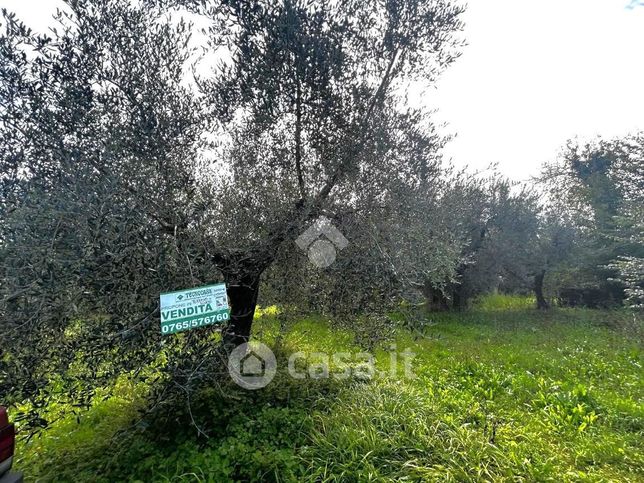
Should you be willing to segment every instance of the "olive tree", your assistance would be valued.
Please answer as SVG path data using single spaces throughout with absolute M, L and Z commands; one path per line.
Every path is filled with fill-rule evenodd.
M 451 35 L 458 26 L 459 9 L 445 2 L 407 1 L 366 4 L 355 0 L 333 4 L 308 2 L 235 2 L 213 7 L 192 4 L 187 7 L 215 22 L 208 32 L 211 43 L 231 56 L 222 60 L 221 76 L 199 81 L 205 92 L 204 101 L 225 141 L 219 152 L 228 161 L 230 175 L 215 174 L 206 197 L 215 201 L 210 212 L 214 246 L 211 255 L 227 281 L 233 309 L 228 338 L 234 343 L 245 341 L 249 336 L 261 274 L 274 260 L 281 243 L 291 243 L 305 230 L 307 223 L 321 215 L 364 211 L 371 205 L 387 204 L 391 197 L 391 186 L 402 180 L 408 184 L 422 172 L 427 157 L 409 155 L 408 142 L 422 142 L 413 137 L 427 137 L 419 127 L 424 116 L 405 106 L 400 90 L 406 78 L 433 79 L 437 72 L 453 59 Z
M 433 208 L 425 211 L 426 230 L 425 243 L 435 247 L 445 245 L 439 252 L 450 255 L 443 258 L 443 270 L 437 270 L 440 265 L 434 262 L 435 256 L 416 266 L 428 269 L 423 279 L 417 280 L 416 285 L 426 297 L 427 306 L 431 309 L 466 308 L 471 300 L 478 295 L 500 289 L 510 291 L 526 290 L 536 269 L 533 263 L 539 216 L 538 195 L 533 189 L 513 183 L 494 172 L 488 177 L 460 173 L 455 176 L 449 177 L 433 203 Z
M 209 330 L 163 339 L 158 331 L 158 293 L 164 291 L 225 279 L 233 315 L 223 334 L 227 348 L 249 339 L 261 277 L 283 251 L 298 252 L 294 240 L 318 217 L 384 211 L 402 187 L 411 187 L 426 173 L 434 144 L 423 115 L 405 105 L 404 88 L 409 79 L 430 82 L 455 58 L 461 9 L 447 0 L 341 1 L 184 1 L 69 0 L 50 34 L 37 36 L 9 13 L 3 12 L 0 61 L 0 317 L 0 390 L 11 401 L 33 400 L 32 426 L 40 425 L 38 410 L 53 396 L 52 387 L 65 387 L 68 395 L 88 401 L 95 387 L 106 384 L 125 370 L 144 374 L 146 365 L 170 354 L 166 369 L 179 388 L 188 390 L 196 370 L 213 354 Z M 201 34 L 183 18 L 189 17 L 206 26 Z M 67 378 L 69 383 L 52 385 L 53 377 Z M 409 150 L 410 140 L 425 149 Z

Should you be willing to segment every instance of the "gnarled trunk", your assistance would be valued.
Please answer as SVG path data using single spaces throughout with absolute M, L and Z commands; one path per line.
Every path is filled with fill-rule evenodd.
M 534 290 L 536 298 L 537 305 L 537 309 L 542 310 L 547 310 L 549 307 L 549 305 L 543 294 L 543 286 L 546 270 L 542 270 L 536 274 L 534 278 Z
M 236 277 L 227 277 L 226 281 L 231 311 L 231 317 L 229 322 L 223 332 L 223 342 L 225 347 L 230 348 L 246 343 L 249 339 L 258 297 L 260 274 L 250 274 L 240 278 Z

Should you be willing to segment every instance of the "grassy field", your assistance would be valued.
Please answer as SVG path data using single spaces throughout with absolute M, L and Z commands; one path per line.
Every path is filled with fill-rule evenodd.
M 356 323 L 356 331 L 334 329 L 324 319 L 301 320 L 281 334 L 270 311 L 258 320 L 255 336 L 276 349 L 280 370 L 269 387 L 255 392 L 205 390 L 198 411 L 212 423 L 209 439 L 199 437 L 190 425 L 170 434 L 141 428 L 120 434 L 143 404 L 144 387 L 131 385 L 124 377 L 111 397 L 97 401 L 91 410 L 57 422 L 40 437 L 19 444 L 16 464 L 30 481 L 332 481 L 644 481 L 644 422 L 641 323 L 629 312 L 556 309 L 546 313 L 536 312 L 525 298 L 488 297 L 467 313 L 446 313 L 407 317 L 397 314 L 393 339 L 383 340 L 373 346 L 377 367 L 384 373 L 371 379 L 357 374 L 347 380 L 293 379 L 286 373 L 286 359 L 291 352 L 361 352 L 365 341 L 379 340 L 364 336 L 365 328 Z M 416 377 L 405 378 L 403 358 L 396 358 L 396 375 L 390 369 L 392 343 L 398 353 L 408 348 L 416 355 L 411 366 Z

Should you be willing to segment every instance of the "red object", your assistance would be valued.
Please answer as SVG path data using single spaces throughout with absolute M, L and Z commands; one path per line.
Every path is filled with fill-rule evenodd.
M 4 461 L 13 456 L 15 443 L 15 429 L 13 424 L 9 424 L 6 408 L 0 406 L 0 462 Z

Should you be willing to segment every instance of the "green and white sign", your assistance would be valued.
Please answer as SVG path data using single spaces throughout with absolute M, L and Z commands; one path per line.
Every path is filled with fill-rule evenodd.
M 214 285 L 160 294 L 161 333 L 167 335 L 227 321 L 230 317 L 230 313 L 225 284 Z

